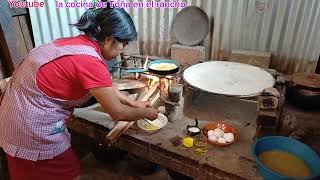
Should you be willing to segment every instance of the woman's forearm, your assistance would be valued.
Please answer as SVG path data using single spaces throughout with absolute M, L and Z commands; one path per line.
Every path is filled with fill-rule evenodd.
M 151 116 L 149 113 L 149 110 L 152 108 L 136 108 L 125 105 L 123 105 L 127 107 L 120 109 L 122 110 L 118 112 L 118 116 L 116 118 L 117 121 L 136 121 L 140 119 L 147 118 Z
M 158 112 L 156 109 L 152 108 L 137 108 L 126 105 L 120 102 L 120 100 L 117 96 L 116 94 L 117 94 L 112 87 L 108 87 L 104 88 L 99 88 L 91 89 L 90 92 L 98 101 L 102 106 L 105 110 L 114 120 L 118 121 L 122 120 L 123 121 L 135 121 L 140 119 L 145 118 L 153 120 L 153 119 L 157 118 Z

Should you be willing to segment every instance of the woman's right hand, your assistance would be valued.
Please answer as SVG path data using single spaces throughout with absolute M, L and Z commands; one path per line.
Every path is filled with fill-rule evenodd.
M 136 121 L 140 119 L 145 118 L 152 120 L 156 119 L 158 116 L 158 110 L 150 107 L 144 108 L 137 108 L 126 105 L 121 103 L 113 87 L 99 87 L 101 88 L 96 88 L 90 89 L 90 92 L 97 100 L 102 106 L 107 113 L 111 116 L 114 121 Z
M 147 112 L 146 114 L 146 118 L 149 120 L 153 120 L 157 119 L 158 115 L 158 110 L 153 108 L 146 108 Z

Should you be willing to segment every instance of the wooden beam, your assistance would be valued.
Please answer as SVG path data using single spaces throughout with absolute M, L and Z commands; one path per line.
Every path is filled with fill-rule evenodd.
M 13 63 L 12 60 L 7 43 L 6 42 L 5 37 L 3 31 L 0 30 L 0 53 L 2 68 L 5 77 L 7 77 L 11 76 L 15 68 Z
M 14 17 L 12 18 L 13 22 L 13 27 L 15 30 L 15 37 L 17 41 L 16 42 L 16 48 L 19 55 L 21 55 L 21 57 L 27 57 L 28 53 L 28 49 L 27 48 L 25 39 L 22 31 L 22 27 L 20 26 L 20 22 L 19 17 Z
M 9 67 L 11 71 L 19 64 L 21 60 L 21 56 L 17 50 L 16 45 L 17 45 L 17 41 L 15 37 L 15 31 L 13 27 L 13 21 L 8 2 L 4 0 L 0 2 L 0 22 L 1 28 L 3 32 L 3 39 L 5 44 L 1 43 L 1 49 L 4 51 L 8 51 L 6 52 L 1 52 L 4 53 L 8 53 L 10 59 L 7 59 L 8 63 L 10 67 Z
M 27 49 L 28 53 L 35 47 L 34 44 L 33 36 L 31 26 L 31 21 L 29 15 L 25 15 L 27 16 L 21 16 L 17 17 L 19 18 L 20 25 L 24 39 L 25 45 Z
M 19 16 L 23 16 L 27 14 L 27 12 L 26 8 L 19 8 L 14 7 L 10 8 L 10 9 L 12 16 L 12 17 Z
M 152 99 L 150 103 L 153 105 L 154 105 L 154 104 L 160 97 L 160 93 L 159 91 L 153 99 Z

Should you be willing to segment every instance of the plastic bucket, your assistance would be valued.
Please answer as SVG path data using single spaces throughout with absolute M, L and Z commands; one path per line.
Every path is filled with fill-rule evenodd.
M 253 145 L 252 150 L 253 155 L 256 162 L 260 174 L 264 179 L 269 180 L 289 180 L 298 179 L 300 178 L 295 178 L 282 175 L 271 170 L 267 167 L 259 160 L 258 155 L 263 152 L 271 150 L 279 150 L 288 152 L 295 155 L 306 162 L 312 173 L 311 177 L 303 178 L 304 179 L 320 179 L 320 158 L 315 151 L 314 151 L 308 146 L 294 139 L 286 137 L 280 136 L 267 136 L 269 137 L 264 137 L 257 140 L 257 142 Z

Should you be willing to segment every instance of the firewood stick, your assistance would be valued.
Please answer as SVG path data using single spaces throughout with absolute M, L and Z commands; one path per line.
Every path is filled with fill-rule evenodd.
M 126 127 L 128 123 L 129 122 L 123 121 L 119 121 L 112 130 L 108 133 L 106 137 L 108 141 L 109 139 L 110 143 L 112 143 L 119 137 L 117 136 L 121 136 L 119 134 L 123 131 L 124 127 Z
M 107 134 L 106 138 L 112 143 L 125 131 L 131 127 L 135 122 L 136 121 L 131 122 L 123 121 L 119 121 L 115 127 Z M 142 97 L 137 100 L 143 101 L 147 101 L 157 89 L 158 88 L 160 84 L 158 83 L 157 83 L 152 87 L 151 87 L 149 91 Z M 159 95 L 160 97 L 160 94 Z
M 153 99 L 152 99 L 150 103 L 152 104 L 150 105 L 154 105 L 154 104 L 160 97 L 160 93 L 159 91 Z
M 131 122 L 125 122 L 127 123 L 123 129 L 117 134 L 113 140 L 111 140 L 111 144 L 112 143 L 117 139 L 127 130 L 132 126 L 134 125 L 135 121 Z M 152 106 L 160 97 L 160 92 L 158 92 L 155 97 L 154 97 L 150 103 L 151 103 Z
M 152 86 L 146 94 L 142 97 L 140 97 L 142 98 L 137 100 L 144 101 L 148 101 L 148 100 L 154 93 L 158 88 L 160 85 L 160 84 L 158 81 L 156 84 Z
M 146 94 L 148 91 L 148 87 L 143 87 L 145 88 L 142 88 L 137 98 L 139 101 L 145 94 L 146 96 Z

